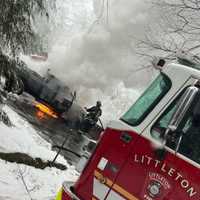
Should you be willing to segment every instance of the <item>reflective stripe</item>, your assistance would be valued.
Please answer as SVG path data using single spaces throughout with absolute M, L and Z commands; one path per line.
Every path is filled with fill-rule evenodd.
M 113 183 L 110 179 L 104 177 L 101 173 L 96 170 L 94 172 L 95 177 L 100 181 L 104 179 L 103 178 L 107 179 L 104 181 L 106 181 L 105 184 L 110 187 L 114 184 Z
M 57 194 L 56 199 L 54 200 L 62 200 L 62 191 L 63 193 L 62 187 Z
M 107 187 L 105 186 L 108 186 L 106 190 L 106 191 L 104 190 L 104 195 L 105 195 L 105 192 L 108 191 L 110 188 L 115 190 L 111 190 L 110 194 L 109 194 L 107 199 L 110 200 L 114 199 L 113 197 L 115 196 L 115 200 L 116 199 L 120 199 L 118 200 L 125 199 L 120 196 L 119 195 L 115 194 L 115 191 L 126 198 L 126 199 L 133 200 L 140 200 L 134 196 L 130 193 L 120 186 L 116 184 L 114 184 L 111 180 L 106 177 L 104 177 L 101 173 L 96 170 L 94 172 L 94 176 L 96 177 L 96 181 L 97 179 L 99 183 L 98 185 L 94 184 L 94 191 L 98 191 L 98 188 L 95 188 L 100 184 L 102 189 L 102 185 L 103 185 L 105 189 Z M 103 198 L 101 194 L 101 198 L 99 198 L 100 200 L 103 199 L 106 197 L 104 196 L 104 198 Z M 99 192 L 102 194 L 100 190 Z M 96 196 L 95 193 L 94 195 Z M 118 198 L 116 197 L 118 196 Z

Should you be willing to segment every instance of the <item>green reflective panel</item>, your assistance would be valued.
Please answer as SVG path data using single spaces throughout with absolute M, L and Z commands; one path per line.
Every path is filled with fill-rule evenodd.
M 171 87 L 171 82 L 169 78 L 165 75 L 164 74 L 160 74 L 156 79 L 150 86 L 136 102 L 121 119 L 123 121 L 129 124 L 130 125 L 135 126 L 139 124 L 153 109 L 162 98 L 169 90 Z
M 167 114 L 166 112 L 166 115 L 165 115 L 160 119 L 159 124 L 160 127 L 167 128 L 167 126 L 168 126 L 173 114 L 174 114 L 174 113 L 176 109 L 176 105 L 177 107 L 176 103 Z

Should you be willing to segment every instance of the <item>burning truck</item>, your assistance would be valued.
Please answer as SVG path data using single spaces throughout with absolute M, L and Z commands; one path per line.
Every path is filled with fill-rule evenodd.
M 28 104 L 40 111 L 38 116 L 42 118 L 47 115 L 52 118 L 62 120 L 70 127 L 78 131 L 83 127 L 86 117 L 86 112 L 76 101 L 76 92 L 74 92 L 64 83 L 55 76 L 51 74 L 49 68 L 47 71 L 45 76 L 42 76 L 36 72 L 32 70 L 22 61 L 18 59 L 17 61 L 13 61 L 13 65 L 12 68 L 2 67 L 1 65 L 0 72 L 0 79 L 1 85 L 4 85 L 4 90 L 8 92 L 16 93 L 19 95 L 26 92 L 22 97 L 26 96 L 26 93 L 31 95 L 33 98 L 32 100 L 28 100 Z M 95 124 L 90 131 L 93 139 L 98 138 L 102 128 L 95 123 Z M 40 59 L 39 62 L 42 58 L 34 56 L 33 59 Z M 44 61 L 44 59 L 41 60 Z
M 8 56 L 0 56 L 0 82 L 2 87 L 3 85 L 2 91 L 10 92 L 15 93 L 19 95 L 26 92 L 34 97 L 36 101 L 41 103 L 40 105 L 36 104 L 37 108 L 43 111 L 49 111 L 49 113 L 54 112 L 59 115 L 67 111 L 68 111 L 76 97 L 76 93 L 72 93 L 69 87 L 68 87 L 61 81 L 52 74 L 48 70 L 45 76 L 42 76 L 37 73 L 29 68 L 23 61 L 19 59 L 15 60 L 10 59 Z M 40 61 L 44 61 L 44 57 L 34 56 L 33 59 L 37 61 L 40 59 Z
M 96 141 L 99 137 L 102 131 L 102 127 L 101 127 L 95 123 L 89 131 L 85 131 L 84 127 L 84 122 L 88 120 L 86 111 L 76 102 L 76 92 L 72 92 L 72 90 L 56 77 L 48 70 L 45 76 L 42 76 L 32 70 L 22 61 L 17 61 L 11 69 L 0 67 L 0 85 L 4 85 L 3 90 L 14 93 L 14 90 L 19 95 L 25 92 L 20 98 L 15 98 L 12 94 L 9 98 L 9 104 L 13 106 L 17 111 L 29 120 L 33 124 L 40 127 L 52 126 L 57 123 L 57 129 L 61 129 L 63 126 L 63 130 L 59 132 L 59 137 L 56 136 L 52 148 L 59 149 L 59 153 L 62 151 L 71 152 L 70 157 L 72 154 L 78 157 L 73 160 L 78 160 L 82 156 L 78 154 L 83 151 L 87 153 L 86 159 L 88 158 L 92 150 L 96 144 Z M 53 129 L 48 127 L 48 131 Z M 46 125 L 42 125 L 44 121 Z M 68 157 L 68 153 L 64 154 Z M 32 117 L 28 118 L 30 114 Z M 55 131 L 52 133 L 56 135 Z M 88 152 L 84 151 L 85 148 Z M 13 100 L 10 100 L 13 96 Z
M 36 107 L 42 111 L 48 110 L 48 113 L 53 112 L 51 113 L 55 113 L 52 116 L 60 115 L 61 114 L 67 111 L 68 111 L 76 97 L 76 92 L 72 93 L 68 87 L 61 81 L 53 75 L 48 71 L 45 77 L 40 76 L 39 74 L 34 71 L 23 65 L 23 66 L 17 68 L 17 73 L 23 83 L 23 87 L 24 91 L 30 94 L 35 97 L 36 100 L 42 104 L 36 104 Z

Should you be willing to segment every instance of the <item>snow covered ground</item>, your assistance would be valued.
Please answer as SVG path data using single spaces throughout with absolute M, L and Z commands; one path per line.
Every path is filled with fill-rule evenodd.
M 44 170 L 42 170 L 20 164 L 11 163 L 0 160 L 0 200 L 49 200 L 54 199 L 56 193 L 64 180 L 70 180 L 72 181 L 76 179 L 78 175 L 73 166 L 70 166 L 62 156 L 59 156 L 57 161 L 67 166 L 68 168 L 67 170 L 63 171 L 53 168 L 47 168 Z M 0 152 L 21 152 L 26 153 L 34 157 L 39 157 L 45 160 L 52 160 L 57 152 L 51 151 L 51 145 L 43 139 L 42 139 L 28 122 L 23 119 L 10 108 L 6 106 L 4 108 L 11 120 L 15 127 L 10 128 L 6 126 L 0 121 Z

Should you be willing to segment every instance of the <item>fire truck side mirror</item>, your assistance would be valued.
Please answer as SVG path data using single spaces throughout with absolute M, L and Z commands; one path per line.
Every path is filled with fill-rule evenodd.
M 178 130 L 178 128 L 180 124 L 185 116 L 188 110 L 190 109 L 193 102 L 196 101 L 197 96 L 199 96 L 199 90 L 198 88 L 194 86 L 189 86 L 191 87 L 188 87 L 180 99 L 177 104 L 177 107 L 166 130 L 163 141 L 164 147 L 165 147 L 167 143 L 171 143 L 172 144 L 174 143 L 176 151 L 177 152 L 180 146 L 183 134 L 181 130 Z M 176 138 L 178 138 L 177 143 L 176 140 L 175 142 Z M 199 109 L 200 107 L 200 102 L 199 104 Z
M 195 99 L 196 96 L 199 90 L 198 88 L 194 86 L 189 86 L 191 87 L 188 87 L 180 99 L 177 103 L 176 109 L 171 119 L 168 127 L 166 131 L 165 135 L 168 134 L 169 131 L 175 132 L 177 129 L 179 125 L 184 117 L 186 113 L 190 108 L 191 105 Z
M 180 146 L 183 134 L 182 130 L 178 130 L 178 128 L 183 119 L 187 112 L 191 107 L 192 103 L 194 103 L 194 101 L 197 101 L 194 111 L 193 115 L 195 118 L 195 114 L 198 118 L 200 115 L 200 101 L 198 101 L 200 98 L 200 91 L 197 87 L 193 86 L 189 86 L 186 90 L 178 102 L 177 101 L 176 109 L 172 117 L 168 126 L 164 132 L 159 127 L 160 136 L 162 136 L 162 146 L 156 149 L 154 153 L 159 160 L 163 160 L 165 157 L 167 152 L 165 147 L 169 145 L 174 147 L 176 151 L 177 152 Z
M 198 120 L 199 122 L 200 116 L 200 91 L 198 91 L 198 93 L 195 98 L 197 102 L 194 108 L 193 115 L 193 120 L 197 120 L 196 121 Z

